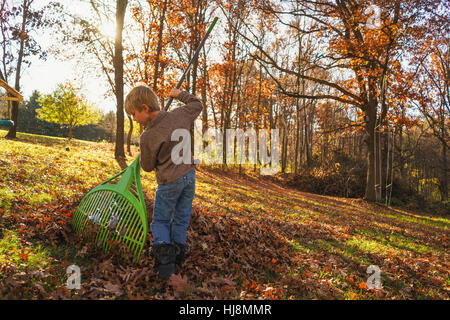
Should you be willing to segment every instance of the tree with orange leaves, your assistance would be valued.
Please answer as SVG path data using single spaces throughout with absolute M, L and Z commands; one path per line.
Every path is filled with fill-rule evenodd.
M 251 26 L 245 31 L 241 29 L 240 34 L 262 53 L 259 61 L 285 74 L 290 74 L 315 83 L 328 87 L 329 91 L 320 91 L 316 93 L 297 93 L 282 88 L 286 94 L 304 99 L 327 99 L 354 106 L 363 112 L 367 149 L 367 169 L 365 199 L 373 201 L 381 199 L 381 181 L 378 177 L 376 154 L 380 153 L 380 145 L 377 133 L 385 123 L 387 113 L 393 103 L 392 99 L 395 95 L 392 85 L 396 71 L 402 69 L 402 62 L 406 54 L 415 50 L 416 45 L 428 31 L 428 22 L 443 23 L 443 19 L 434 21 L 435 17 L 433 13 L 438 11 L 442 2 L 433 0 L 423 1 L 416 0 L 400 1 L 373 0 L 369 1 L 328 1 L 314 2 L 297 0 L 286 3 L 280 3 L 268 0 L 253 2 L 258 10 L 273 15 L 287 28 L 294 28 L 306 34 L 315 34 L 322 46 L 311 59 L 316 70 L 327 70 L 332 77 L 322 78 L 316 75 L 309 75 L 281 66 L 272 54 L 260 46 L 251 35 Z M 304 17 L 308 22 L 303 28 L 290 23 L 293 17 Z

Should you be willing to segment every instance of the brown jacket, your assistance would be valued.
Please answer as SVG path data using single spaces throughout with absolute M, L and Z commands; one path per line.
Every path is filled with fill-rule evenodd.
M 171 141 L 171 137 L 174 130 L 179 129 L 186 129 L 190 131 L 191 125 L 201 112 L 202 108 L 202 104 L 196 97 L 183 90 L 179 95 L 177 99 L 186 104 L 169 112 L 161 110 L 155 119 L 148 124 L 140 137 L 140 164 L 143 170 L 149 172 L 156 168 L 156 178 L 158 184 L 166 184 L 175 180 L 195 169 L 192 154 L 190 164 L 173 164 L 171 156 L 172 150 L 177 144 L 181 143 L 181 137 L 179 141 Z

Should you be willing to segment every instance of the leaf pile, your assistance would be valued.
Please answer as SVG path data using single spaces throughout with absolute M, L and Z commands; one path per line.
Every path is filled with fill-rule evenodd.
M 245 298 L 245 292 L 240 292 L 238 284 L 244 284 L 249 274 L 256 275 L 256 279 L 263 281 L 265 273 L 270 273 L 277 277 L 293 263 L 288 251 L 288 245 L 270 229 L 268 230 L 258 221 L 235 217 L 194 209 L 188 235 L 190 250 L 182 269 L 183 281 L 194 284 L 190 297 L 203 298 L 234 298 L 240 295 Z M 37 239 L 52 246 L 61 245 L 77 248 L 76 256 L 90 260 L 90 265 L 83 269 L 83 287 L 72 297 L 89 299 L 112 298 L 119 296 L 149 298 L 172 298 L 172 291 L 166 292 L 167 284 L 157 279 L 153 271 L 153 258 L 148 254 L 152 236 L 149 234 L 147 247 L 140 262 L 137 266 L 126 264 L 114 250 L 108 255 L 97 249 L 92 242 L 85 243 L 71 231 L 71 215 L 76 209 L 76 203 L 48 206 L 27 215 L 11 215 L 3 222 L 10 227 L 14 224 L 24 227 L 22 236 L 28 240 Z M 48 295 L 39 290 L 39 298 L 71 298 L 71 292 L 65 289 L 65 284 Z M 256 294 L 274 298 L 273 289 L 266 290 L 268 286 L 264 286 L 259 290 L 248 289 L 254 292 L 249 294 L 250 299 Z M 180 295 L 177 285 L 171 285 L 175 297 L 185 296 L 186 292 Z M 5 283 L 8 287 L 18 284 L 7 279 Z M 282 292 L 284 288 L 280 286 L 277 292 Z M 67 268 L 68 261 L 61 264 Z M 59 270 L 60 274 L 65 270 Z M 67 210 L 71 210 L 68 215 Z

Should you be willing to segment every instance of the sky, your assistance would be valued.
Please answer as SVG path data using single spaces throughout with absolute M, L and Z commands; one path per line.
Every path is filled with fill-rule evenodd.
M 38 90 L 41 94 L 49 94 L 56 88 L 59 83 L 63 83 L 67 81 L 72 81 L 81 85 L 81 92 L 87 99 L 92 104 L 101 110 L 105 113 L 116 110 L 116 102 L 115 98 L 112 94 L 108 95 L 108 85 L 106 81 L 103 77 L 99 81 L 96 77 L 87 75 L 77 64 L 77 62 L 73 60 L 62 61 L 48 52 L 48 56 L 47 60 L 41 60 L 36 57 L 29 58 L 32 62 L 31 66 L 22 72 L 21 83 L 21 91 L 25 100 L 28 99 L 34 90 Z M 69 12 L 80 16 L 87 17 L 94 13 L 88 0 L 59 0 Z M 45 51 L 55 44 L 54 38 L 48 34 L 35 32 L 33 35 L 37 41 Z M 113 39 L 115 35 L 115 17 L 112 17 L 110 24 L 101 26 L 101 30 Z M 34 0 L 34 7 L 39 8 L 47 4 L 50 0 Z M 216 38 L 221 38 L 220 34 L 222 21 L 220 19 L 214 31 Z M 208 54 L 209 59 L 217 58 L 217 49 L 212 45 L 211 50 Z M 129 21 L 130 10 L 127 10 L 127 16 L 124 18 Z
M 34 90 L 38 90 L 41 94 L 48 94 L 52 92 L 59 83 L 63 83 L 75 80 L 81 84 L 81 92 L 89 102 L 104 112 L 106 112 L 116 109 L 115 97 L 111 96 L 104 97 L 107 92 L 107 87 L 104 81 L 100 81 L 83 73 L 74 60 L 70 60 L 62 61 L 48 52 L 48 57 L 45 61 L 34 57 L 30 58 L 31 62 L 31 66 L 25 69 L 21 78 L 21 92 L 26 101 Z M 65 6 L 73 13 L 82 14 L 86 15 L 90 13 L 89 4 L 84 1 L 72 0 L 70 4 Z M 52 37 L 44 33 L 34 34 L 36 40 L 46 52 L 52 44 Z M 48 0 L 35 0 L 35 7 L 37 8 L 48 3 Z M 105 28 L 105 32 L 114 32 L 114 25 Z
M 108 93 L 109 86 L 103 76 L 100 80 L 93 76 L 89 76 L 78 66 L 76 61 L 72 60 L 62 61 L 57 57 L 48 52 L 48 57 L 45 61 L 35 57 L 28 58 L 33 62 L 22 74 L 21 81 L 21 91 L 26 101 L 34 90 L 38 90 L 41 94 L 49 94 L 56 88 L 59 83 L 64 83 L 67 81 L 75 82 L 81 85 L 81 92 L 87 99 L 92 104 L 105 113 L 116 110 L 116 101 L 114 96 Z M 69 12 L 85 17 L 91 16 L 92 10 L 88 0 L 71 0 L 69 1 L 60 1 Z M 43 33 L 32 33 L 36 40 L 45 51 L 53 45 L 55 45 L 53 37 Z M 101 30 L 113 39 L 115 35 L 115 17 L 112 17 L 112 23 L 101 26 Z M 34 7 L 39 8 L 47 4 L 50 0 L 34 0 Z M 209 58 L 211 59 L 215 52 L 208 52 Z M 130 10 L 127 10 L 127 15 L 125 19 L 128 21 Z M 220 27 L 216 27 L 215 33 L 219 32 Z M 218 24 L 220 26 L 220 19 Z
M 26 101 L 35 89 L 42 94 L 51 93 L 59 83 L 64 83 L 67 81 L 73 81 L 76 79 L 80 81 L 82 94 L 86 96 L 87 100 L 106 113 L 111 110 L 115 110 L 115 101 L 114 97 L 104 97 L 107 91 L 107 89 L 103 82 L 93 78 L 86 77 L 80 70 L 75 61 L 61 61 L 50 55 L 46 61 L 36 59 L 32 59 L 32 63 L 30 67 L 25 70 L 21 79 L 21 91 Z

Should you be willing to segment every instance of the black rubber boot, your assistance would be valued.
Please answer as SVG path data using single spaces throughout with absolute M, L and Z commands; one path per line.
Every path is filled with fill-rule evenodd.
M 171 244 L 164 243 L 160 244 L 154 245 L 151 252 L 155 259 L 155 271 L 160 279 L 167 280 L 171 275 L 175 273 L 175 265 L 176 255 L 179 249 L 175 245 Z
M 181 266 L 183 263 L 186 257 L 187 252 L 189 248 L 190 247 L 186 244 L 176 243 L 176 242 L 174 243 L 177 248 L 177 252 L 175 264 L 179 266 Z

